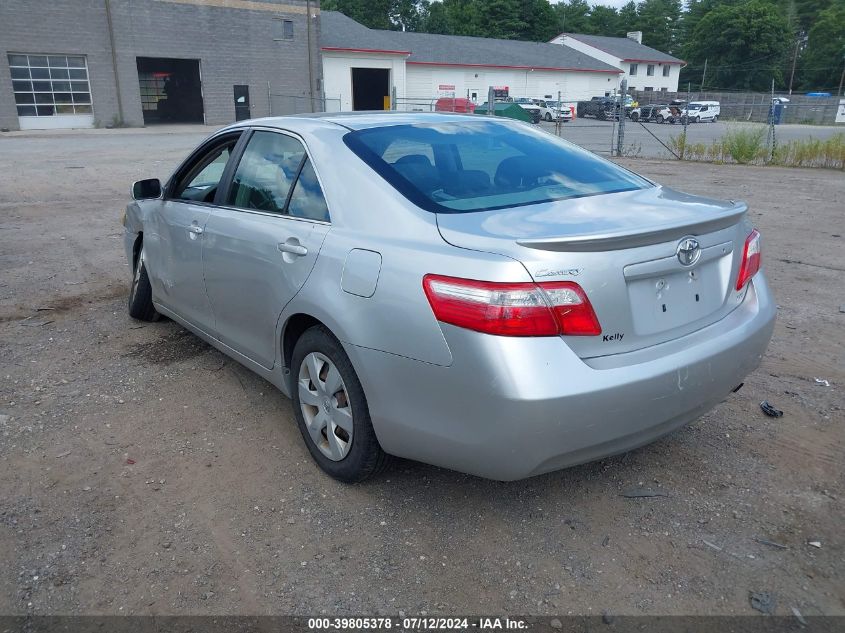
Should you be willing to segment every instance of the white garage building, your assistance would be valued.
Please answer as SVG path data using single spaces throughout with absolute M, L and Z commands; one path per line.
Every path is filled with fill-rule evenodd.
M 552 39 L 552 43 L 561 45 L 583 53 L 621 70 L 630 90 L 677 92 L 680 71 L 686 63 L 668 54 L 642 44 L 642 31 L 630 32 L 626 38 L 568 33 L 563 33 Z
M 488 87 L 507 88 L 510 97 L 557 98 L 559 92 L 564 102 L 572 102 L 612 93 L 619 86 L 620 69 L 569 47 L 555 44 L 369 29 L 338 12 L 322 11 L 321 16 L 321 43 L 324 89 L 328 110 L 367 110 L 389 108 L 389 97 L 395 92 L 397 109 L 428 109 L 438 97 L 467 97 L 479 103 L 486 102 Z

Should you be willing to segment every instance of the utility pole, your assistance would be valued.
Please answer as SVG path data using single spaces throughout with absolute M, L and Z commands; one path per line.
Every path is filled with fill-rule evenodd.
M 617 151 L 616 155 L 621 157 L 623 154 L 625 121 L 625 100 L 627 96 L 627 80 L 623 79 L 621 83 L 621 88 L 618 113 L 619 119 L 618 137 L 617 146 Z
M 699 92 L 703 92 L 703 90 L 705 82 L 706 75 L 708 62 L 708 58 L 706 58 L 705 61 Z
M 843 57 L 843 70 L 840 79 L 839 87 L 838 92 L 840 96 L 843 96 L 843 82 L 845 82 L 845 54 Z
M 796 40 L 793 58 L 791 71 L 789 85 L 788 94 L 792 96 L 792 89 L 797 60 L 798 51 L 801 40 L 802 39 L 798 38 Z

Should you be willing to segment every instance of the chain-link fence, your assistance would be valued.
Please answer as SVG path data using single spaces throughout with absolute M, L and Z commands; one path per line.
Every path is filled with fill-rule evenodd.
M 776 124 L 787 124 L 830 125 L 835 124 L 840 97 L 833 96 L 782 95 L 775 93 L 693 91 L 665 92 L 643 91 L 633 91 L 632 96 L 640 105 L 661 104 L 668 104 L 675 100 L 692 102 L 715 101 L 720 103 L 720 120 L 729 120 L 768 123 L 773 98 L 777 101 L 776 116 Z

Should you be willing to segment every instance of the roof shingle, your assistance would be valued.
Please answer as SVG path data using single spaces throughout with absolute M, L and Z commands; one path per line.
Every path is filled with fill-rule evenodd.
M 321 47 L 329 49 L 364 50 L 402 52 L 408 53 L 407 63 L 550 69 L 619 73 L 618 69 L 573 49 L 555 44 L 473 37 L 370 29 L 346 16 L 336 11 L 321 11 Z
M 648 61 L 683 64 L 683 61 L 659 50 L 646 46 L 626 37 L 613 37 L 572 33 L 563 33 L 564 37 L 570 37 L 619 58 L 624 61 Z

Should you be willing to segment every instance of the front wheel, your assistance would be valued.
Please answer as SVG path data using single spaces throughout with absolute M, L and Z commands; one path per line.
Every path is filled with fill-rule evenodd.
M 664 115 L 659 115 L 656 117 L 656 121 L 659 125 L 660 124 L 664 123 L 665 119 L 663 116 Z
M 143 245 L 136 259 L 130 291 L 128 303 L 128 310 L 131 317 L 139 320 L 148 321 L 156 321 L 160 318 L 160 314 L 156 311 L 152 301 L 152 291 L 147 272 L 145 257 L 145 253 Z
M 545 115 L 545 120 L 548 122 L 552 122 L 553 120 L 553 119 L 551 114 L 547 112 Z
M 701 120 L 699 116 L 696 116 L 694 119 L 694 123 L 700 123 Z
M 323 326 L 315 326 L 306 331 L 297 342 L 292 357 L 292 395 L 295 417 L 309 452 L 320 467 L 333 478 L 349 483 L 359 482 L 384 470 L 388 464 L 389 457 L 381 448 L 372 426 L 365 394 L 351 362 L 337 339 Z
M 639 114 L 635 112 L 633 112 L 630 114 L 630 118 L 632 122 L 634 122 L 638 121 L 639 117 Z

